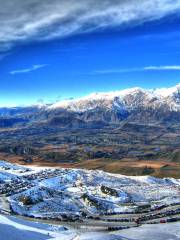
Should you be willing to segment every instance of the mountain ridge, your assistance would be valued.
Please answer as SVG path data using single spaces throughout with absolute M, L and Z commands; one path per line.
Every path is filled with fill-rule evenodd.
M 60 108 L 68 110 L 68 111 L 81 112 L 94 109 L 98 107 L 110 109 L 122 109 L 133 110 L 140 106 L 145 107 L 154 108 L 165 105 L 170 111 L 180 111 L 180 83 L 175 86 L 170 88 L 152 89 L 148 90 L 141 88 L 137 87 L 118 91 L 108 92 L 92 93 L 84 97 L 71 100 L 66 100 L 60 101 L 47 107 L 48 110 L 56 109 Z
M 64 100 L 53 104 L 35 105 L 23 107 L 7 108 L 0 108 L 0 127 L 12 127 L 20 124 L 25 126 L 35 124 L 39 124 L 69 128 L 78 128 L 104 126 L 108 124 L 118 124 L 124 120 L 140 123 L 155 122 L 162 122 L 171 123 L 180 121 L 180 84 L 170 88 L 155 89 L 148 90 L 140 88 L 134 88 L 111 92 L 93 93 L 84 97 L 71 100 Z

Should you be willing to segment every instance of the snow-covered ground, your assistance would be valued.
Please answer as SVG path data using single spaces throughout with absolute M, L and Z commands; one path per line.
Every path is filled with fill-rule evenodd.
M 158 205 L 180 203 L 180 180 L 170 179 L 160 179 L 148 176 L 138 177 L 130 177 L 112 174 L 101 171 L 92 171 L 76 169 L 33 168 L 27 168 L 0 161 L 0 193 L 8 195 L 8 200 L 14 212 L 23 215 L 54 217 L 59 216 L 64 213 L 68 215 L 79 215 L 83 212 L 86 213 L 96 214 L 110 212 L 115 212 L 134 211 L 139 203 L 149 204 L 152 208 Z
M 0 215 L 0 240 L 22 240 L 27 239 L 32 240 L 36 240 L 57 239 L 63 239 L 61 240 L 68 239 L 73 239 L 74 235 L 76 234 L 69 231 L 65 231 L 62 227 L 52 226 L 45 224 L 30 222 L 13 217 L 9 217 Z
M 125 206 L 127 211 L 131 211 L 136 208 L 136 203 L 143 202 L 153 205 L 164 203 L 168 204 L 180 201 L 179 194 L 179 181 L 170 179 L 159 179 L 151 177 L 128 177 L 120 175 L 114 175 L 105 173 L 101 171 L 88 171 L 72 169 L 61 169 L 57 171 L 57 175 L 52 168 L 49 172 L 44 171 L 43 176 L 52 176 L 46 179 L 41 179 L 40 181 L 34 180 L 35 186 L 28 189 L 18 194 L 13 195 L 9 199 L 10 202 L 14 211 L 20 214 L 21 213 L 30 215 L 39 216 L 39 214 L 47 216 L 56 213 L 67 213 L 76 215 L 83 211 L 88 211 L 92 213 L 107 212 L 120 212 Z M 22 204 L 22 199 L 26 199 L 31 200 L 32 204 Z M 109 192 L 105 193 L 102 188 L 108 188 Z M 130 204 L 132 205 L 127 209 L 126 204 Z
M 145 225 L 138 228 L 133 228 L 125 230 L 118 231 L 113 233 L 103 232 L 105 233 L 86 232 L 82 233 L 71 229 L 66 229 L 62 226 L 58 226 L 39 223 L 26 221 L 13 217 L 0 216 L 0 240 L 26 240 L 24 239 L 33 240 L 180 240 L 180 223 L 176 223 L 156 225 Z
M 157 220 L 156 223 L 160 222 L 160 219 L 173 220 L 169 218 L 179 218 L 180 192 L 180 180 L 171 178 L 161 179 L 149 176 L 137 177 L 132 177 L 107 173 L 100 171 L 92 171 L 76 169 L 72 169 L 36 168 L 38 167 L 28 168 L 0 161 L 0 212 L 5 213 L 11 210 L 16 214 L 30 217 L 41 218 L 40 223 L 29 221 L 28 218 L 23 218 L 0 215 L 0 240 L 19 240 L 23 239 L 44 240 L 48 239 L 69 240 L 87 240 L 110 239 L 114 240 L 118 239 L 135 240 L 162 240 L 175 240 L 180 238 L 179 232 L 180 222 L 174 223 L 150 225 L 146 225 L 136 228 L 131 227 L 137 225 L 136 217 L 140 218 L 142 224 Z M 98 231 L 110 230 L 111 226 L 116 228 L 120 226 L 132 228 L 111 233 Z M 41 223 L 48 219 L 53 224 L 57 221 L 63 225 L 67 220 L 66 229 L 59 225 L 57 226 Z M 144 211 L 152 217 L 142 220 L 144 216 Z M 122 218 L 117 223 L 116 218 Z M 111 218 L 109 222 L 106 218 Z M 85 234 L 85 229 L 89 230 Z M 127 221 L 122 220 L 125 217 Z M 94 233 L 89 231 L 96 231 Z
M 131 240 L 179 240 L 180 238 L 180 222 L 176 222 L 178 223 L 165 224 L 149 225 L 144 225 L 137 228 L 134 228 L 123 230 L 117 232 L 117 236 L 121 235 L 122 239 Z
M 33 240 L 120 240 L 121 238 L 120 236 L 108 233 L 100 233 L 90 232 L 84 233 L 76 231 L 71 229 L 67 229 L 62 226 L 44 224 L 35 222 L 31 222 L 13 217 L 9 217 L 0 215 L 0 240 L 26 240 L 24 239 Z

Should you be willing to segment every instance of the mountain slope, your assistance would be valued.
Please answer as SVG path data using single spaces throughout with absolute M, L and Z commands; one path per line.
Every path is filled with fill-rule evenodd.
M 171 88 L 167 88 L 151 90 L 147 90 L 140 88 L 133 88 L 125 90 L 103 93 L 93 93 L 85 97 L 73 100 L 67 100 L 58 102 L 50 106 L 49 109 L 55 109 L 59 108 L 69 110 L 67 111 L 82 112 L 98 108 L 102 108 L 106 109 L 124 111 L 132 110 L 136 110 L 137 108 L 154 109 L 161 108 L 159 107 L 165 108 L 170 111 L 180 111 L 180 83 L 176 86 Z
M 53 126 L 77 128 L 92 127 L 100 127 L 111 124 L 120 124 L 123 120 L 132 122 L 145 123 L 153 122 L 178 123 L 180 120 L 180 83 L 174 87 L 150 90 L 146 90 L 141 88 L 134 88 L 118 91 L 103 93 L 93 93 L 87 96 L 77 99 L 61 101 L 51 105 L 5 108 L 0 108 L 0 128 L 4 127 L 25 126 L 37 124 Z
M 74 122 L 75 124 L 82 126 L 87 123 L 91 125 L 99 123 L 100 125 L 113 123 L 117 124 L 123 120 L 143 122 L 152 122 L 156 121 L 161 122 L 179 122 L 180 118 L 180 83 L 176 86 L 171 88 L 167 88 L 151 90 L 147 90 L 140 88 L 134 88 L 125 90 L 106 93 L 93 93 L 85 97 L 73 100 L 69 100 L 61 101 L 51 105 L 46 108 L 46 113 L 48 113 L 48 118 L 51 119 L 49 123 L 58 124 L 62 125 L 62 119 L 71 126 Z

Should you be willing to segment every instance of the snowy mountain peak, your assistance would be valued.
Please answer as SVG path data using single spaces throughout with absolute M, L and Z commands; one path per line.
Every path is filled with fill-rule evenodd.
M 116 91 L 106 92 L 92 93 L 84 97 L 71 100 L 66 100 L 58 102 L 48 107 L 48 109 L 64 109 L 69 111 L 82 112 L 98 108 L 109 109 L 120 109 L 118 110 L 126 109 L 130 109 L 132 110 L 140 107 L 156 109 L 162 106 L 167 108 L 168 110 L 175 111 L 180 111 L 180 84 L 170 88 L 150 89 L 143 89 L 138 87 L 127 89 Z
M 179 84 L 173 87 L 168 88 L 164 88 L 156 89 L 155 88 L 154 93 L 163 97 L 168 97 L 173 95 L 173 94 L 178 92 L 179 91 L 180 93 L 180 82 Z

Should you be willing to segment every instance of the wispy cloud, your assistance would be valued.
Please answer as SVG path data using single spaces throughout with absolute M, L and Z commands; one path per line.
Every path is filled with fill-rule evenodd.
M 123 26 L 127 27 L 162 18 L 169 14 L 178 13 L 180 12 L 180 0 L 112 0 L 106 0 L 102 1 L 92 0 L 42 0 L 44 1 L 36 0 L 5 0 L 7 1 L 0 0 L 0 46 L 10 47 L 17 42 L 22 41 L 36 40 L 39 39 L 44 40 L 53 38 L 57 38 L 79 33 L 83 33 L 115 26 Z
M 28 73 L 39 69 L 41 68 L 45 68 L 44 67 L 48 66 L 48 64 L 43 64 L 39 65 L 33 65 L 32 67 L 23 69 L 15 70 L 11 71 L 10 73 L 11 75 L 20 74 Z
M 144 68 L 144 70 L 150 71 L 154 71 L 152 70 L 157 71 L 163 71 L 170 70 L 175 71 L 173 70 L 178 71 L 180 71 L 180 65 L 171 65 L 169 66 L 149 66 Z
M 100 70 L 96 70 L 90 73 L 93 74 L 112 74 L 121 73 L 136 72 L 153 71 L 180 71 L 180 65 L 168 65 L 170 66 L 166 65 L 168 66 L 148 66 L 137 68 L 126 68 L 114 69 Z

